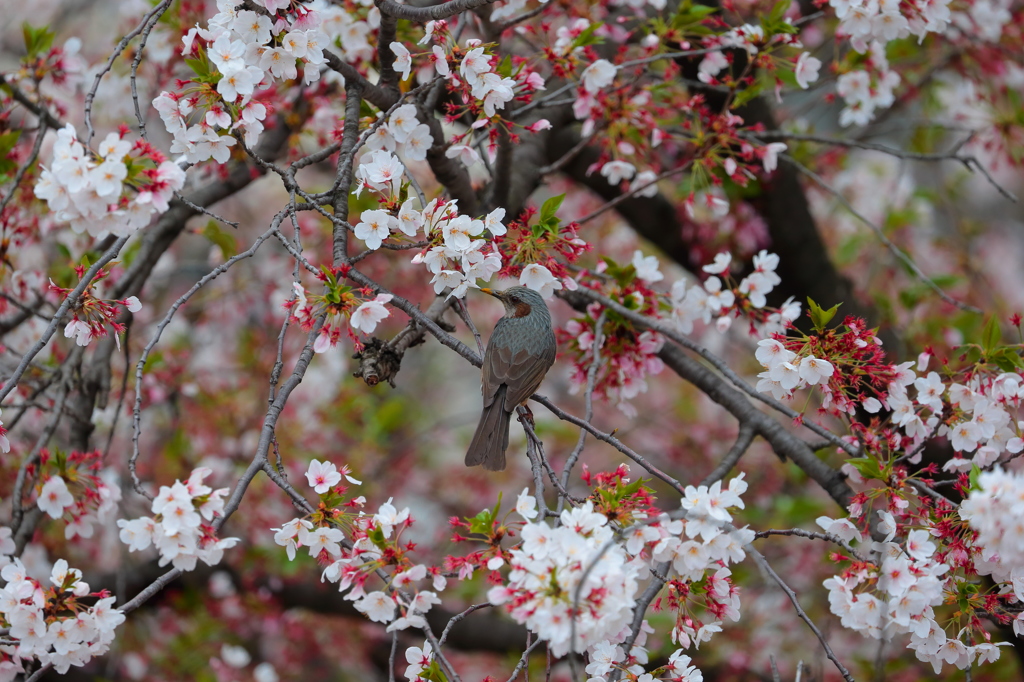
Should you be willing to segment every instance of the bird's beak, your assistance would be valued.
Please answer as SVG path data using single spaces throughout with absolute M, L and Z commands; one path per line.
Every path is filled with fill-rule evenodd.
M 501 292 L 495 291 L 489 288 L 480 288 L 480 291 L 496 298 L 502 299 L 502 295 Z

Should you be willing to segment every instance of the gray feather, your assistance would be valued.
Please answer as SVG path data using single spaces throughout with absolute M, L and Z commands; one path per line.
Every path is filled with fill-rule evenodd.
M 503 384 L 498 392 L 501 399 L 493 401 L 490 405 L 486 405 L 483 409 L 480 420 L 466 455 L 465 462 L 466 466 L 474 466 L 482 464 L 485 469 L 491 471 L 502 471 L 505 467 L 505 454 L 508 444 L 511 413 L 504 409 L 504 394 L 506 389 Z
M 557 347 L 549 312 L 543 299 L 538 293 L 524 287 L 512 287 L 501 293 L 507 313 L 496 325 L 485 352 L 482 369 L 482 392 L 484 409 L 466 458 L 467 467 L 482 464 L 489 470 L 502 470 L 505 464 L 505 451 L 508 445 L 511 414 L 535 392 L 555 360 Z M 516 318 L 518 309 L 512 298 L 529 306 L 530 314 Z

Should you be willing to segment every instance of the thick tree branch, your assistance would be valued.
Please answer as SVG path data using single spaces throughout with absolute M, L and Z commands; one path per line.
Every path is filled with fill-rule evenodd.
M 805 442 L 790 432 L 777 421 L 759 410 L 741 393 L 728 385 L 707 368 L 686 355 L 683 349 L 667 343 L 658 354 L 669 368 L 704 392 L 714 401 L 726 409 L 743 424 L 748 425 L 769 443 L 777 454 L 789 458 L 820 486 L 844 509 L 848 507 L 853 495 L 844 475 L 820 460 Z
M 496 0 L 451 0 L 441 4 L 428 7 L 416 7 L 409 5 L 400 4 L 394 0 L 374 0 L 383 15 L 388 15 L 401 19 L 424 23 L 428 21 L 434 21 L 446 19 L 466 11 L 492 4 Z

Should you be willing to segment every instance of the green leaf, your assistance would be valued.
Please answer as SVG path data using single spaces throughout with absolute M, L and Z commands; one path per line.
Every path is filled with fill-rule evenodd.
M 495 516 L 491 509 L 484 509 L 471 519 L 469 519 L 469 523 L 471 532 L 489 536 L 493 529 L 493 524 Z
M 969 474 L 970 490 L 972 491 L 981 490 L 978 480 L 979 476 L 980 478 L 981 471 L 977 464 L 972 464 L 971 470 Z
M 330 269 L 330 268 L 325 265 L 321 265 L 321 271 L 324 275 L 328 284 L 329 284 L 331 288 L 337 288 L 337 280 L 335 276 Z
M 51 48 L 55 35 L 46 27 L 34 28 L 27 22 L 23 22 L 22 27 L 23 37 L 27 56 L 31 58 L 35 58 L 46 52 Z
M 498 65 L 495 71 L 504 78 L 511 77 L 513 68 L 511 56 L 507 55 Z
M 637 480 L 621 488 L 620 493 L 620 499 L 624 499 L 630 497 L 638 492 L 646 480 L 639 478 Z
M 192 69 L 196 76 L 196 80 L 202 82 L 209 82 L 212 80 L 219 80 L 219 72 L 215 73 L 211 71 L 210 64 L 204 56 L 199 58 L 188 58 L 184 60 L 187 66 Z
M 603 25 L 603 22 L 595 22 L 589 26 L 575 38 L 567 52 L 571 53 L 577 48 L 601 43 L 604 40 L 599 36 L 595 35 L 596 30 Z
M 851 458 L 846 461 L 852 466 L 866 479 L 873 479 L 877 480 L 882 478 L 882 473 L 878 462 L 871 458 Z
M 602 260 L 605 262 L 606 266 L 605 274 L 615 279 L 620 288 L 625 288 L 635 280 L 636 272 L 634 266 L 630 265 L 624 266 L 620 266 L 612 259 L 606 256 L 602 256 Z
M 792 88 L 798 88 L 799 85 L 796 79 L 795 72 L 787 69 L 780 68 L 774 74 L 783 84 Z
M 386 544 L 386 540 L 382 528 L 376 527 L 369 531 L 367 536 L 376 547 L 384 548 Z
M 544 223 L 548 222 L 554 218 L 566 195 L 562 194 L 560 195 L 554 196 L 545 201 L 541 208 L 539 216 L 539 223 Z
M 700 4 L 695 5 L 689 0 L 684 0 L 679 6 L 677 11 L 672 18 L 672 28 L 676 30 L 687 28 L 692 32 L 697 32 L 701 33 L 704 31 L 697 31 L 694 25 L 699 24 L 708 16 L 718 10 L 718 8 Z
M 791 5 L 791 0 L 778 0 L 772 9 L 767 20 L 772 24 L 777 24 L 783 21 L 786 12 Z
M 987 353 L 994 349 L 999 343 L 1001 339 L 1001 332 L 995 316 L 991 316 L 987 322 L 982 332 L 982 345 Z
M 809 310 L 809 314 L 813 324 L 818 332 L 822 332 L 833 318 L 841 304 L 840 302 L 827 310 L 823 310 L 814 300 L 808 297 Z
M 737 92 L 730 108 L 735 109 L 743 106 L 762 93 L 763 87 L 763 83 L 756 83 Z
M 424 669 L 419 673 L 419 677 L 430 682 L 449 682 L 440 665 L 439 661 L 435 658 L 430 663 L 428 667 Z
M 20 136 L 20 130 L 10 130 L 0 135 L 0 157 L 5 156 L 11 152 L 16 144 Z
M 229 259 L 235 255 L 238 251 L 237 241 L 234 236 L 222 230 L 216 221 L 210 220 L 202 231 L 202 235 L 219 248 L 225 260 Z
M 702 5 L 697 5 L 690 8 L 689 7 L 688 14 L 698 17 L 702 19 L 718 11 L 718 8 L 712 6 Z
M 1019 372 L 1024 366 L 1024 361 L 1013 348 L 1004 347 L 997 350 L 989 356 L 991 361 L 993 362 L 1001 369 L 1005 372 Z
M 966 362 L 970 364 L 976 364 L 981 361 L 982 351 L 979 346 L 973 344 L 964 347 L 963 355 Z

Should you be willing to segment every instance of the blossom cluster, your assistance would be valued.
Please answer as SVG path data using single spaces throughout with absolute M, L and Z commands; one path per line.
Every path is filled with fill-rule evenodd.
M 733 508 L 745 508 L 741 496 L 748 488 L 743 474 L 739 474 L 724 489 L 720 480 L 709 486 L 686 486 L 681 504 L 683 518 L 636 530 L 627 541 L 627 550 L 648 546 L 652 562 L 670 562 L 671 574 L 675 576 L 669 583 L 669 605 L 676 610 L 676 625 L 672 632 L 672 640 L 682 648 L 697 647 L 720 631 L 724 620 L 738 621 L 740 616 L 739 590 L 732 582 L 729 564 L 743 561 L 746 556 L 745 548 L 756 536 L 748 527 L 736 528 L 732 526 L 733 518 L 729 510 Z M 702 597 L 704 610 L 710 619 L 705 623 L 693 611 L 698 596 Z
M 342 286 L 333 272 L 324 267 L 319 277 L 325 286 L 325 294 L 308 295 L 299 282 L 292 282 L 293 297 L 287 304 L 293 318 L 305 332 L 312 330 L 319 315 L 325 314 L 325 320 L 313 345 L 314 353 L 325 353 L 340 341 L 342 329 L 347 329 L 343 320 L 348 319 L 347 332 L 358 348 L 360 343 L 356 332 L 372 333 L 380 322 L 391 315 L 387 305 L 393 298 L 392 294 L 378 294 L 372 299 L 360 299 L 350 287 Z
M 683 650 L 709 640 L 721 627 L 722 618 L 739 619 L 739 593 L 730 580 L 729 563 L 744 560 L 744 546 L 754 539 L 752 530 L 732 528 L 729 508 L 744 506 L 740 496 L 747 488 L 741 474 L 724 489 L 720 481 L 710 486 L 687 486 L 678 519 L 651 509 L 638 509 L 626 515 L 635 523 L 621 530 L 625 541 L 616 540 L 616 531 L 605 513 L 592 499 L 575 508 L 562 511 L 556 526 L 532 520 L 537 516 L 535 500 L 524 491 L 517 502 L 517 512 L 527 520 L 520 532 L 522 542 L 506 554 L 511 569 L 506 583 L 493 588 L 487 593 L 492 604 L 505 604 L 513 617 L 547 642 L 556 656 L 587 650 L 592 664 L 586 671 L 599 678 L 617 667 L 638 674 L 644 670 L 632 667 L 647 660 L 641 636 L 627 655 L 618 645 L 627 637 L 638 585 L 656 566 L 668 576 L 669 602 L 678 617 L 671 637 Z M 696 682 L 701 674 L 694 668 L 687 672 L 689 660 L 680 650 L 672 659 L 678 662 L 677 674 Z M 710 622 L 701 622 L 694 610 L 700 596 Z M 493 569 L 502 565 L 502 558 L 493 558 L 488 565 Z M 629 479 L 623 479 L 617 490 L 632 490 L 637 486 L 623 487 Z
M 708 325 L 714 317 L 717 330 L 724 331 L 743 313 L 759 323 L 763 334 L 783 331 L 800 315 L 800 304 L 788 299 L 778 311 L 759 313 L 767 304 L 766 296 L 782 281 L 776 272 L 780 258 L 762 249 L 753 259 L 753 272 L 742 279 L 737 286 L 728 286 L 732 257 L 727 251 L 719 253 L 711 264 L 703 266 L 702 271 L 709 275 L 701 284 L 689 285 L 683 280 L 676 281 L 671 288 L 672 318 L 682 333 L 690 333 L 696 320 Z M 725 284 L 719 275 L 726 278 Z
M 922 353 L 915 366 L 924 375 L 918 377 L 913 360 L 895 365 L 885 361 L 877 337 L 861 323 L 847 317 L 845 333 L 830 330 L 807 339 L 777 338 L 760 340 L 755 356 L 766 370 L 760 374 L 757 390 L 771 393 L 777 398 L 790 396 L 795 389 L 817 384 L 824 394 L 823 409 L 850 416 L 858 407 L 870 414 L 885 413 L 892 426 L 902 432 L 888 435 L 894 447 L 914 451 L 908 458 L 912 464 L 921 461 L 920 444 L 932 437 L 946 437 L 956 454 L 941 465 L 944 471 L 958 473 L 969 471 L 973 465 L 985 469 L 995 464 L 1003 453 L 1017 454 L 1024 451 L 1024 423 L 1014 417 L 1024 398 L 1024 376 L 1017 372 L 972 371 L 960 382 L 957 375 L 949 370 L 946 380 L 936 371 L 927 371 L 931 354 Z M 877 437 L 864 433 L 872 450 L 876 449 Z
M 526 524 L 521 530 L 522 544 L 511 552 L 508 584 L 492 588 L 487 595 L 492 604 L 508 604 L 512 617 L 548 642 L 553 655 L 561 657 L 570 651 L 581 652 L 598 643 L 621 636 L 630 622 L 639 582 L 646 570 L 644 562 L 629 557 L 624 548 L 615 541 L 615 535 L 605 515 L 595 512 L 592 501 L 561 513 L 559 526 L 553 527 L 543 522 Z
M 604 91 L 615 83 L 620 71 L 630 73 L 630 61 L 616 65 L 606 59 L 595 59 L 582 71 L 573 110 L 577 119 L 585 119 L 583 135 L 591 135 L 598 125 L 606 125 L 616 132 L 602 137 L 599 143 L 606 151 L 590 170 L 599 170 L 613 187 L 631 181 L 623 189 L 639 197 L 655 195 L 658 190 L 655 182 L 660 177 L 653 167 L 638 171 L 636 161 L 645 161 L 642 152 L 652 150 L 678 134 L 666 131 L 664 124 L 653 119 L 649 112 L 654 98 L 650 90 L 626 86 L 621 94 Z M 786 23 L 780 28 L 746 24 L 728 29 L 723 33 L 711 33 L 699 39 L 706 53 L 698 66 L 698 80 L 716 86 L 732 83 L 740 74 L 731 73 L 732 58 L 726 56 L 726 52 L 738 49 L 745 51 L 751 60 L 759 60 L 777 67 L 793 68 L 795 81 L 804 90 L 818 79 L 821 61 L 804 51 L 794 60 L 778 58 L 774 53 L 786 47 L 802 47 L 791 24 Z M 733 131 L 743 124 L 743 118 L 731 112 L 711 112 L 698 96 L 683 105 L 684 110 L 706 120 L 707 126 L 719 133 Z M 783 142 L 776 142 L 757 147 L 743 140 L 744 155 L 752 155 L 762 159 L 765 173 L 771 173 L 777 166 L 777 155 L 787 147 Z M 649 55 L 657 49 L 658 42 L 651 35 L 642 42 Z M 739 165 L 730 156 L 731 168 L 726 168 L 727 175 L 733 176 Z M 650 136 L 650 143 L 638 143 L 637 130 L 644 137 Z M 746 185 L 746 180 L 737 176 L 740 185 Z
M 839 121 L 841 126 L 858 125 L 865 125 L 874 119 L 876 109 L 888 109 L 895 101 L 894 89 L 900 84 L 901 79 L 898 73 L 890 69 L 885 54 L 884 44 L 874 40 L 870 46 L 870 68 L 851 70 L 841 75 L 837 80 L 837 92 L 847 105 L 841 110 Z
M 781 32 L 767 35 L 763 26 L 745 24 L 731 29 L 721 34 L 713 34 L 705 38 L 703 42 L 705 48 L 719 48 L 706 54 L 698 66 L 698 79 L 705 83 L 720 84 L 719 74 L 730 65 L 724 51 L 730 49 L 743 49 L 752 59 L 761 54 L 770 53 L 782 46 L 802 47 L 796 36 L 788 32 Z M 804 51 L 798 58 L 795 67 L 795 74 L 798 85 L 804 90 L 817 80 L 821 62 Z
M 486 230 L 492 237 L 503 235 L 508 231 L 502 222 L 505 212 L 502 208 L 496 209 L 482 219 L 474 219 L 459 213 L 457 200 L 432 199 L 421 209 L 416 208 L 417 199 L 411 196 L 401 202 L 402 180 L 406 168 L 397 157 L 385 149 L 374 149 L 363 155 L 355 172 L 357 182 L 354 192 L 357 196 L 365 189 L 381 194 L 383 208 L 362 211 L 353 230 L 355 236 L 363 241 L 370 250 L 377 250 L 395 232 L 414 239 L 423 231 L 429 245 L 413 257 L 412 263 L 424 264 L 433 276 L 431 282 L 437 295 L 450 288 L 449 296 L 463 298 L 470 287 L 476 287 L 478 278 L 487 281 L 502 268 L 502 254 L 492 245 L 486 250 L 489 240 L 480 237 Z M 387 128 L 391 128 L 397 114 L 415 122 L 415 111 L 411 105 L 406 105 L 411 111 L 402 112 L 402 106 L 393 113 Z
M 367 138 L 366 147 L 372 151 L 383 149 L 389 152 L 397 152 L 407 159 L 414 161 L 424 161 L 428 150 L 435 144 L 428 125 L 419 121 L 416 108 L 413 104 L 404 104 L 393 111 L 386 122 L 376 127 Z M 363 180 L 367 179 L 365 171 L 362 175 Z
M 878 532 L 884 540 L 866 542 L 864 536 L 850 520 L 819 517 L 818 525 L 844 542 L 858 541 L 872 552 L 869 560 L 852 560 L 849 568 L 825 581 L 832 613 L 840 617 L 842 625 L 875 639 L 890 639 L 898 635 L 910 635 L 907 645 L 919 660 L 930 663 L 938 675 L 946 663 L 964 670 L 974 664 L 998 660 L 1000 653 L 998 647 L 1008 643 L 993 644 L 975 615 L 966 620 L 967 627 L 950 629 L 941 624 L 935 609 L 950 600 L 947 595 L 972 595 L 961 601 L 1003 618 L 997 611 L 999 597 L 979 594 L 969 586 L 959 569 L 986 575 L 993 567 L 978 559 L 979 547 L 956 539 L 959 534 L 950 532 L 947 524 L 934 524 L 924 518 L 925 527 L 910 529 L 897 521 L 892 513 L 879 509 Z M 984 554 L 998 561 L 997 549 L 984 549 Z M 970 616 L 970 610 L 964 609 L 967 613 L 956 613 L 951 624 L 957 624 L 956 616 Z M 978 515 L 978 523 L 985 523 L 984 512 Z M 898 542 L 895 536 L 905 530 L 905 534 Z M 986 503 L 980 499 L 979 509 Z
M 80 296 L 63 331 L 65 338 L 74 338 L 77 346 L 87 346 L 93 339 L 106 337 L 108 325 L 113 331 L 116 345 L 120 350 L 120 336 L 126 332 L 126 325 L 119 321 L 123 309 L 131 313 L 139 312 L 143 307 L 137 296 L 131 296 L 122 300 L 108 300 L 94 294 L 97 284 L 107 278 L 109 271 L 103 270 L 96 275 Z M 51 281 L 48 288 L 63 298 L 71 295 L 72 289 L 58 286 Z M 79 278 L 85 277 L 85 265 L 76 265 L 74 270 Z
M 487 47 L 478 39 L 467 39 L 463 48 L 457 44 L 445 21 L 427 21 L 424 37 L 419 41 L 421 45 L 434 41 L 429 57 L 437 74 L 448 82 L 449 89 L 463 104 L 460 108 L 478 118 L 472 125 L 471 131 L 479 130 L 493 123 L 498 123 L 500 127 L 507 129 L 507 125 L 497 112 L 519 94 L 545 90 L 544 79 L 522 60 L 515 73 L 503 72 L 496 58 L 487 52 Z M 407 48 L 393 42 L 391 46 L 396 55 L 396 69 L 402 68 L 407 75 L 411 58 Z M 489 132 L 492 139 L 488 148 L 491 154 L 495 153 L 495 136 L 499 127 L 494 127 Z M 457 72 L 451 67 L 458 62 Z
M 113 518 L 121 498 L 121 491 L 114 478 L 113 472 L 109 469 L 98 476 L 90 472 L 101 463 L 102 456 L 99 451 L 85 453 L 73 452 L 67 455 L 58 452 L 55 456 L 45 450 L 39 460 L 43 471 L 55 471 L 52 475 L 46 476 L 38 491 L 36 502 L 37 507 L 51 518 L 66 520 L 65 538 L 70 540 L 76 537 L 87 539 L 93 536 L 95 522 L 106 523 Z
M 171 486 L 162 486 L 151 504 L 152 517 L 142 517 L 130 520 L 119 519 L 120 539 L 133 551 L 144 551 L 152 544 L 160 554 L 159 566 L 171 565 L 182 571 L 193 571 L 199 559 L 212 567 L 222 560 L 224 550 L 233 547 L 239 542 L 238 538 L 218 538 L 211 522 L 224 511 L 224 496 L 229 492 L 227 488 L 214 490 L 202 482 L 212 472 L 209 468 L 201 467 L 194 470 L 186 482 L 177 481 Z
M 665 366 L 657 354 L 665 343 L 661 334 L 648 330 L 637 334 L 627 325 L 606 321 L 602 334 L 602 346 L 595 349 L 597 322 L 600 318 L 601 305 L 596 303 L 589 305 L 584 316 L 570 320 L 559 334 L 566 339 L 577 353 L 570 378 L 572 392 L 578 392 L 587 386 L 588 374 L 594 362 L 595 352 L 600 353 L 601 360 L 595 384 L 595 394 L 614 401 L 623 414 L 635 415 L 635 409 L 629 401 L 648 390 L 646 376 L 659 374 Z
M 962 669 L 999 658 L 999 644 L 992 643 L 981 617 L 1014 624 L 1015 632 L 1024 632 L 1015 603 L 1024 596 L 1017 573 L 1024 558 L 1024 527 L 1017 522 L 1024 493 L 1020 475 L 1001 470 L 980 471 L 996 462 L 1003 452 L 1020 453 L 1024 447 L 1007 410 L 1020 405 L 1019 388 L 1024 378 L 1015 372 L 988 372 L 983 364 L 973 367 L 964 384 L 955 383 L 956 374 L 944 368 L 951 378 L 945 380 L 935 371 L 919 378 L 908 363 L 880 368 L 876 397 L 864 399 L 859 405 L 870 415 L 887 408 L 892 427 L 880 432 L 854 424 L 865 457 L 849 460 L 845 467 L 854 485 L 869 485 L 851 500 L 849 520 L 819 519 L 819 525 L 845 543 L 856 541 L 871 552 L 867 558 L 836 556 L 852 565 L 826 582 L 833 611 L 845 626 L 875 638 L 909 634 L 908 646 L 920 660 L 933 665 L 937 675 L 946 663 Z M 923 442 L 937 436 L 947 438 L 957 454 L 941 467 L 956 474 L 955 489 L 966 497 L 958 508 L 942 496 L 926 497 L 910 486 L 935 486 L 936 463 L 927 464 L 911 476 L 902 462 L 920 463 Z M 869 520 L 873 501 L 887 499 L 886 508 L 876 511 L 879 521 L 873 542 L 853 522 Z M 925 372 L 931 355 L 926 352 L 917 361 L 917 371 Z M 977 576 L 991 576 L 995 589 L 977 580 Z M 944 604 L 957 604 L 956 610 L 939 611 Z M 885 425 L 876 417 L 871 426 Z M 999 356 L 995 345 L 987 351 Z M 961 456 L 974 451 L 972 459 Z
M 916 378 L 913 385 L 917 390 L 916 405 L 903 395 L 889 400 L 888 405 L 893 411 L 892 419 L 919 441 L 934 429 L 936 434 L 948 438 L 952 447 L 959 454 L 944 465 L 945 471 L 967 471 L 973 464 L 983 469 L 993 465 L 1004 452 L 1016 454 L 1024 450 L 1024 424 L 1011 418 L 1011 411 L 1019 408 L 1024 397 L 1024 376 L 1016 372 L 1002 372 L 998 374 L 976 373 L 963 384 L 952 380 L 947 387 L 937 372 L 929 372 L 927 376 Z
M 473 219 L 458 212 L 457 200 L 443 201 L 434 198 L 421 212 L 404 205 L 398 219 L 405 216 L 406 221 L 419 226 L 424 232 L 432 245 L 415 255 L 411 261 L 415 264 L 423 264 L 433 276 L 431 280 L 435 293 L 439 294 L 448 289 L 450 297 L 463 298 L 470 287 L 477 287 L 476 280 L 488 281 L 502 269 L 502 255 L 487 238 L 479 238 L 486 230 L 492 237 L 504 235 L 507 231 L 503 221 L 505 212 L 504 208 L 497 208 L 482 219 Z
M 1015 597 L 1024 603 L 1024 514 L 1024 475 L 997 468 L 991 471 L 983 472 L 977 477 L 977 486 L 961 504 L 958 513 L 977 534 L 974 542 L 982 548 L 980 559 L 974 560 L 979 575 L 991 575 L 994 582 L 1011 583 Z M 1024 612 L 1014 622 L 1015 634 L 1024 634 Z
M 914 0 L 908 3 L 897 0 L 829 0 L 829 5 L 835 9 L 836 18 L 840 19 L 839 34 L 849 37 L 851 45 L 860 53 L 867 52 L 869 41 L 875 41 L 882 46 L 887 42 L 913 35 L 917 36 L 920 43 L 928 33 L 944 33 L 951 19 L 950 0 Z
M 181 168 L 143 140 L 132 143 L 124 139 L 124 132 L 108 134 L 93 153 L 79 140 L 74 127 L 70 123 L 56 133 L 51 166 L 42 171 L 34 189 L 35 195 L 45 201 L 58 220 L 69 222 L 75 232 L 87 232 L 97 238 L 109 233 L 121 236 L 128 235 L 148 224 L 153 213 L 166 211 L 173 193 L 183 187 L 185 175 Z
M 847 37 L 855 51 L 869 54 L 863 68 L 853 69 L 841 74 L 837 82 L 837 92 L 847 104 L 840 114 L 840 125 L 865 125 L 874 119 L 875 109 L 886 109 L 894 103 L 893 89 L 900 83 L 900 76 L 889 67 L 885 52 L 887 42 L 915 35 L 921 43 L 929 32 L 939 34 L 962 31 L 988 42 L 998 42 L 1011 16 L 1004 2 L 981 0 L 967 4 L 966 11 L 951 11 L 950 0 L 912 0 L 906 3 L 899 0 L 828 0 L 840 22 L 836 37 Z
M 905 386 L 915 380 L 907 362 L 898 366 L 888 361 L 874 330 L 869 328 L 858 318 L 847 316 L 839 327 L 826 328 L 836 310 L 821 311 L 812 300 L 810 315 L 816 326 L 816 331 L 808 336 L 796 331 L 788 337 L 776 332 L 772 338 L 759 340 L 755 356 L 765 371 L 760 373 L 756 388 L 759 392 L 770 393 L 777 399 L 790 398 L 795 390 L 815 385 L 823 395 L 820 409 L 838 416 L 854 415 L 859 406 L 872 415 L 885 406 L 886 395 L 897 396 L 905 394 Z
M 115 630 L 125 619 L 124 613 L 112 607 L 116 599 L 105 592 L 91 592 L 89 585 L 83 581 L 81 571 L 70 567 L 64 558 L 54 563 L 48 587 L 28 576 L 20 559 L 6 557 L 15 551 L 14 543 L 9 532 L 0 541 L 0 549 L 6 562 L 0 574 L 6 584 L 0 590 L 0 612 L 9 637 L 17 642 L 13 647 L 5 647 L 0 657 L 0 674 L 11 680 L 16 673 L 23 671 L 23 661 L 37 660 L 44 665 L 50 664 L 62 676 L 73 666 L 82 666 L 94 657 L 106 654 L 113 640 Z M 93 605 L 86 605 L 82 600 L 88 598 L 99 598 Z
M 890 638 L 897 634 L 912 634 L 909 647 L 917 653 L 918 658 L 934 664 L 936 675 L 940 672 L 943 660 L 956 664 L 965 647 L 958 638 L 947 638 L 943 629 L 935 620 L 934 607 L 943 603 L 944 576 L 951 568 L 935 558 L 936 544 L 930 541 L 927 530 L 917 529 L 909 532 L 904 544 L 892 542 L 896 529 L 896 523 L 888 512 L 880 511 L 880 528 L 887 531 L 884 542 L 870 543 L 876 561 L 870 565 L 859 565 L 825 581 L 832 613 L 840 617 L 842 625 L 875 639 Z M 852 524 L 822 517 L 817 523 L 848 542 L 860 536 Z M 951 651 L 959 654 L 949 660 Z
M 298 78 L 298 65 L 302 64 L 302 81 L 307 85 L 319 79 L 321 66 L 326 62 L 323 50 L 330 38 L 320 29 L 321 14 L 316 11 L 271 1 L 273 16 L 235 7 L 228 2 L 218 3 L 219 12 L 209 19 L 206 28 L 193 27 L 183 39 L 183 56 L 192 58 L 187 62 L 194 72 L 193 79 L 182 83 L 180 91 L 161 93 L 152 101 L 173 141 L 170 152 L 183 154 L 188 163 L 198 163 L 212 158 L 219 163 L 226 163 L 236 142 L 231 132 L 240 131 L 247 146 L 255 146 L 262 132 L 267 109 L 255 96 L 258 90 L 272 86 L 275 80 L 287 81 Z
M 458 77 L 452 72 L 444 49 L 438 45 L 434 45 L 432 59 L 439 75 L 450 80 L 461 80 L 473 98 L 481 102 L 483 111 L 486 117 L 494 117 L 498 109 L 504 109 L 506 104 L 514 98 L 517 84 L 514 78 L 503 76 L 492 69 L 492 56 L 487 54 L 480 40 L 470 39 L 466 45 L 468 49 L 459 62 Z M 543 89 L 543 81 L 535 73 L 536 79 L 530 85 L 536 89 Z
M 373 621 L 387 624 L 387 631 L 426 627 L 424 616 L 440 600 L 436 594 L 446 586 L 445 578 L 436 571 L 408 559 L 399 540 L 402 531 L 410 522 L 409 508 L 397 511 L 390 499 L 379 507 L 378 512 L 372 516 L 348 511 L 365 505 L 365 498 L 343 499 L 347 489 L 342 480 L 358 485 L 346 465 L 339 471 L 334 463 L 312 460 L 306 472 L 307 483 L 321 498 L 320 510 L 306 517 L 295 518 L 275 530 L 274 541 L 285 548 L 290 561 L 294 559 L 299 548 L 306 548 L 310 556 L 325 566 L 321 579 L 339 584 L 339 589 L 356 609 Z M 364 585 L 369 578 L 385 566 L 398 566 L 384 590 L 365 591 Z M 413 586 L 429 577 L 433 580 L 433 590 L 417 589 Z M 340 526 L 349 526 L 352 538 L 349 544 Z
M 755 357 L 766 370 L 759 374 L 758 391 L 766 392 L 771 391 L 777 399 L 788 396 L 797 389 L 828 382 L 836 369 L 828 361 L 810 354 L 801 355 L 789 350 L 778 339 L 764 339 L 759 342 Z
M 729 273 L 732 259 L 729 253 L 721 252 L 703 270 L 708 275 L 703 283 L 689 284 L 683 279 L 674 283 L 667 298 L 672 308 L 671 314 L 674 325 L 684 333 L 691 333 L 697 320 L 709 324 L 714 314 L 716 328 L 724 333 L 740 315 L 749 318 L 753 329 L 760 326 L 761 331 L 770 333 L 785 330 L 800 313 L 800 305 L 790 300 L 777 310 L 767 308 L 766 296 L 781 281 L 775 271 L 779 262 L 778 256 L 763 250 L 754 257 L 754 270 L 737 284 L 731 280 Z M 658 355 L 664 343 L 662 335 L 649 330 L 638 334 L 629 324 L 616 317 L 607 319 L 601 332 L 602 346 L 595 350 L 596 327 L 601 311 L 601 305 L 591 304 L 583 316 L 571 320 L 559 334 L 575 353 L 571 390 L 578 391 L 586 386 L 595 351 L 601 358 L 594 390 L 598 395 L 615 400 L 618 408 L 628 415 L 636 415 L 630 400 L 647 391 L 646 376 L 661 373 L 664 365 Z M 661 315 L 660 303 L 666 296 L 651 287 L 664 279 L 655 256 L 645 256 L 637 249 L 628 267 L 617 266 L 606 260 L 598 264 L 597 272 L 616 278 L 621 288 L 612 295 L 623 305 L 642 314 L 656 317 Z
M 360 0 L 348 6 L 340 6 L 325 0 L 314 0 L 293 9 L 301 11 L 305 9 L 319 17 L 319 28 L 327 37 L 330 44 L 338 48 L 340 56 L 347 62 L 354 64 L 372 61 L 375 53 L 374 45 L 369 42 L 372 35 L 380 26 L 380 13 L 370 0 Z M 271 0 L 267 5 L 268 9 L 275 12 L 289 9 L 289 5 Z

